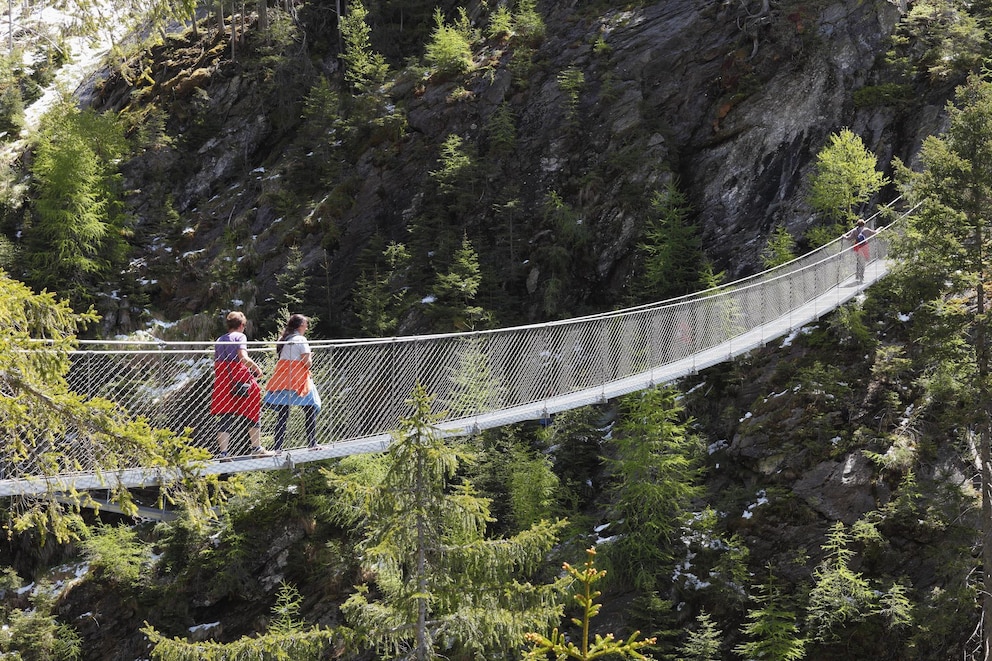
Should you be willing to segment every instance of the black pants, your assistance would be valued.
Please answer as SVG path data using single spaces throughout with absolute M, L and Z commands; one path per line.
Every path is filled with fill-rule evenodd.
M 284 442 L 290 409 L 290 405 L 276 405 L 277 418 L 274 433 L 274 450 L 281 450 Z M 309 446 L 314 447 L 317 445 L 316 440 L 316 420 L 317 408 L 312 406 L 304 406 L 303 409 L 305 417 L 305 429 Z

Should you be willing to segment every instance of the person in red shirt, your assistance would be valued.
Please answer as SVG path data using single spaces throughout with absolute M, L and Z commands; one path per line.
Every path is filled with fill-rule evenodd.
M 229 458 L 230 432 L 240 416 L 249 422 L 249 437 L 254 456 L 269 456 L 273 454 L 260 445 L 260 417 L 262 393 L 256 377 L 262 376 L 262 369 L 249 357 L 247 349 L 247 337 L 244 333 L 246 318 L 241 311 L 231 311 L 226 318 L 227 332 L 216 340 L 214 351 L 214 380 L 211 396 L 210 413 L 218 417 L 219 427 L 217 442 L 221 460 Z

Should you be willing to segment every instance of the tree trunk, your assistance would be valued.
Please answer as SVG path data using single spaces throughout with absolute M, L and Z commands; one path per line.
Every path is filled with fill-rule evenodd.
M 989 361 L 986 331 L 984 281 L 984 240 L 982 223 L 980 219 L 976 224 L 975 232 L 978 249 L 978 284 L 976 288 L 976 319 L 975 338 L 976 366 L 978 382 L 978 400 L 980 456 L 981 463 L 983 576 L 982 609 L 982 658 L 986 661 L 992 660 L 992 449 L 989 444 L 992 440 L 992 419 L 990 415 L 989 389 L 988 384 Z
M 419 502 L 421 512 L 417 518 L 417 561 L 418 590 L 421 596 L 417 598 L 418 609 L 416 637 L 416 661 L 428 661 L 431 656 L 428 650 L 428 638 L 426 630 L 427 608 L 426 594 L 427 586 L 426 555 L 426 522 L 423 515 L 424 503 Z M 417 456 L 416 499 L 422 501 L 426 499 L 426 487 L 424 479 L 423 455 L 421 451 Z

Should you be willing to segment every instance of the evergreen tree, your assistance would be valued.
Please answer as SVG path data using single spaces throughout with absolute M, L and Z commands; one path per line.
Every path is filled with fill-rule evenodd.
M 301 313 L 307 310 L 307 291 L 308 279 L 302 263 L 302 254 L 298 246 L 290 246 L 283 270 L 276 274 L 275 278 L 279 293 L 277 300 L 280 309 L 284 309 L 292 313 Z
M 81 468 L 76 459 L 82 449 L 98 462 L 89 469 L 103 470 L 113 499 L 123 506 L 126 513 L 136 511 L 129 491 L 114 482 L 112 470 L 122 466 L 160 466 L 165 474 L 177 474 L 176 484 L 162 490 L 162 497 L 186 501 L 194 512 L 207 516 L 218 480 L 198 475 L 197 464 L 209 456 L 205 451 L 188 446 L 187 440 L 164 431 L 151 429 L 145 420 L 134 420 L 114 402 L 96 398 L 87 399 L 69 390 L 66 379 L 78 331 L 99 319 L 92 311 L 80 314 L 74 313 L 65 300 L 58 300 L 53 293 L 33 294 L 26 286 L 0 273 L 0 363 L 0 434 L 5 440 L 0 447 L 0 462 L 6 476 L 32 475 L 39 478 Z M 38 497 L 12 499 L 3 528 L 9 533 L 37 527 L 43 539 L 48 532 L 61 542 L 78 536 L 81 526 L 76 499 L 84 497 L 51 481 L 48 492 Z M 61 500 L 71 498 L 68 510 Z
M 526 636 L 532 646 L 524 655 L 524 661 L 542 661 L 551 657 L 561 660 L 591 661 L 600 657 L 607 658 L 617 657 L 639 661 L 647 661 L 651 659 L 639 650 L 655 644 L 655 638 L 639 639 L 641 632 L 635 631 L 624 641 L 616 641 L 613 633 L 604 636 L 598 633 L 590 640 L 592 619 L 598 615 L 601 607 L 596 601 L 602 593 L 592 587 L 605 576 L 606 572 L 595 567 L 595 547 L 587 550 L 587 559 L 582 569 L 577 569 L 566 563 L 562 566 L 567 574 L 579 584 L 573 596 L 581 611 L 581 617 L 572 619 L 572 623 L 581 630 L 578 645 L 556 627 L 548 638 L 538 633 L 531 633 Z
M 111 118 L 76 109 L 71 100 L 65 99 L 44 117 L 37 138 L 31 169 L 36 192 L 32 221 L 25 229 L 24 236 L 28 278 L 34 286 L 56 291 L 78 304 L 89 300 L 88 285 L 92 285 L 123 260 L 127 245 L 124 239 L 125 223 L 117 188 L 116 162 L 124 154 L 126 147 L 120 126 Z
M 408 272 L 410 267 L 410 255 L 404 244 L 392 242 L 376 258 L 367 270 L 363 270 L 357 282 L 354 296 L 357 315 L 363 332 L 372 337 L 386 337 L 396 334 L 402 316 L 409 306 Z
M 340 28 L 345 47 L 344 52 L 341 56 L 345 64 L 345 79 L 356 93 L 372 92 L 380 87 L 388 74 L 388 66 L 383 56 L 372 49 L 371 42 L 371 30 L 367 21 L 368 12 L 362 0 L 351 0 L 348 4 L 346 14 L 340 18 Z
M 427 45 L 425 56 L 429 64 L 442 76 L 462 74 L 470 70 L 473 64 L 470 38 L 457 24 L 453 26 L 446 24 L 441 8 L 436 8 L 434 14 L 435 28 Z M 467 23 L 464 8 L 459 8 L 462 22 Z
M 419 385 L 413 392 L 411 416 L 403 420 L 385 459 L 374 463 L 382 470 L 357 472 L 327 471 L 329 482 L 338 495 L 334 501 L 335 515 L 341 523 L 361 530 L 360 557 L 372 584 L 363 586 L 341 607 L 348 624 L 381 657 L 425 660 L 448 656 L 507 654 L 523 642 L 524 632 L 552 624 L 561 614 L 558 583 L 543 585 L 523 582 L 539 568 L 565 522 L 541 522 L 506 540 L 485 538 L 490 517 L 488 501 L 477 496 L 471 484 L 452 482 L 466 456 L 445 444 L 430 415 L 431 399 Z
M 55 594 L 46 583 L 36 587 L 31 593 L 31 608 L 24 610 L 17 608 L 10 609 L 0 606 L 0 659 L 9 659 L 13 661 L 76 661 L 82 657 L 83 648 L 81 637 L 71 626 L 59 622 L 54 612 Z M 12 569 L 7 569 L 0 578 L 0 594 L 22 588 L 20 579 Z
M 868 581 L 861 573 L 853 571 L 850 566 L 855 552 L 848 548 L 849 539 L 843 523 L 838 522 L 833 525 L 823 548 L 827 555 L 814 571 L 814 585 L 810 593 L 807 615 L 808 627 L 817 639 L 826 641 L 839 640 L 844 626 L 861 621 L 871 615 L 876 603 L 877 595 Z
M 758 586 L 758 593 L 754 598 L 759 607 L 748 610 L 747 622 L 740 630 L 752 640 L 737 645 L 735 651 L 746 659 L 758 659 L 770 661 L 799 661 L 805 658 L 806 650 L 806 641 L 799 636 L 796 613 L 790 609 L 787 600 L 774 576 L 769 575 L 769 581 Z
M 910 219 L 905 240 L 896 251 L 905 260 L 904 283 L 915 283 L 913 290 L 925 304 L 921 307 L 918 331 L 926 348 L 928 405 L 931 415 L 937 415 L 943 405 L 954 412 L 939 418 L 949 431 L 963 429 L 971 442 L 977 444 L 980 463 L 982 523 L 982 621 L 983 659 L 992 656 L 992 432 L 989 351 L 989 319 L 986 289 L 989 250 L 992 246 L 992 84 L 975 76 L 957 90 L 954 103 L 948 103 L 949 127 L 945 135 L 927 137 L 920 152 L 921 171 L 915 173 L 897 162 L 897 169 L 911 202 L 920 204 Z
M 652 217 L 645 226 L 644 238 L 639 247 L 644 256 L 644 270 L 640 297 L 650 300 L 661 300 L 693 292 L 700 278 L 700 269 L 703 259 L 698 228 L 688 220 L 689 209 L 685 195 L 672 183 L 664 191 L 653 193 L 651 200 Z
M 696 617 L 697 628 L 688 632 L 686 640 L 680 648 L 679 653 L 679 661 L 720 661 L 720 650 L 722 633 L 707 612 L 703 611 Z
M 316 661 L 326 658 L 326 651 L 344 642 L 345 638 L 340 632 L 315 626 L 310 627 L 298 619 L 302 599 L 297 589 L 283 583 L 272 610 L 273 619 L 267 631 L 256 637 L 245 636 L 231 643 L 209 642 L 192 642 L 179 638 L 168 638 L 149 625 L 141 629 L 152 644 L 151 657 L 154 661 L 231 661 L 243 659 L 251 659 L 261 661 Z
M 701 486 L 697 483 L 702 446 L 699 438 L 689 432 L 692 420 L 682 420 L 684 409 L 677 399 L 677 391 L 671 388 L 656 388 L 624 397 L 622 403 L 621 420 L 612 438 L 616 456 L 607 460 L 612 482 L 611 520 L 618 537 L 608 548 L 609 556 L 621 579 L 641 590 L 657 590 L 659 579 L 670 575 L 673 544 L 678 540 L 682 522 L 692 499 L 701 493 Z
M 466 235 L 459 249 L 455 251 L 449 270 L 437 276 L 433 289 L 434 300 L 431 305 L 432 313 L 438 320 L 438 330 L 479 330 L 478 326 L 485 322 L 487 316 L 483 308 L 473 304 L 482 282 L 478 256 Z
M 785 227 L 780 225 L 775 230 L 769 238 L 763 251 L 761 256 L 764 267 L 768 269 L 787 263 L 793 260 L 796 256 L 794 251 L 796 243 L 792 236 Z
M 882 173 L 876 170 L 877 157 L 866 148 L 861 138 L 848 129 L 844 129 L 838 134 L 831 134 L 828 143 L 817 155 L 816 169 L 812 182 L 809 200 L 812 207 L 834 222 L 829 227 L 819 228 L 817 232 L 811 232 L 810 238 L 814 245 L 821 245 L 837 236 L 840 225 L 849 224 L 857 219 L 857 208 L 871 199 L 889 181 Z

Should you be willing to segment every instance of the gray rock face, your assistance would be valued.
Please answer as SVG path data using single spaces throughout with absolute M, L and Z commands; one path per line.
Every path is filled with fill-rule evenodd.
M 826 5 L 784 9 L 762 2 L 667 0 L 630 9 L 589 10 L 581 3 L 540 3 L 547 36 L 530 51 L 522 45 L 486 42 L 476 47 L 476 69 L 459 78 L 435 78 L 412 66 L 398 72 L 383 103 L 400 115 L 402 127 L 367 141 L 358 155 L 331 151 L 341 170 L 309 198 L 294 199 L 300 218 L 314 220 L 313 210 L 331 195 L 338 197 L 334 211 L 303 230 L 272 201 L 299 196 L 273 189 L 281 173 L 306 166 L 296 163 L 311 147 L 286 148 L 294 133 L 307 127 L 260 114 L 252 75 L 227 62 L 215 63 L 199 97 L 209 104 L 208 116 L 224 118 L 199 148 L 195 169 L 169 172 L 172 199 L 185 224 L 197 230 L 182 250 L 206 247 L 202 262 L 218 258 L 223 232 L 241 225 L 257 238 L 259 298 L 268 296 L 289 244 L 303 249 L 303 266 L 329 274 L 326 321 L 349 307 L 361 256 L 375 236 L 401 241 L 430 203 L 442 143 L 454 133 L 481 159 L 487 156 L 488 124 L 502 105 L 512 110 L 515 134 L 512 152 L 484 165 L 473 208 L 459 212 L 470 233 L 496 232 L 497 208 L 512 200 L 518 218 L 509 252 L 514 261 L 494 270 L 517 273 L 497 285 L 525 299 L 525 318 L 540 320 L 547 281 L 562 277 L 538 253 L 555 243 L 559 230 L 545 219 L 547 201 L 552 194 L 567 205 L 587 239 L 565 286 L 570 309 L 604 309 L 627 295 L 626 287 L 639 276 L 635 257 L 654 194 L 674 182 L 686 195 L 707 256 L 732 279 L 756 271 L 770 230 L 782 224 L 798 237 L 818 222 L 804 200 L 815 157 L 831 133 L 850 126 L 877 155 L 882 168 L 896 155 L 910 164 L 924 137 L 940 127 L 943 100 L 937 92 L 910 115 L 886 106 L 855 108 L 852 92 L 875 81 L 874 68 L 901 13 L 898 4 L 839 0 Z M 142 176 L 180 162 L 158 152 L 158 163 L 131 163 L 128 186 L 150 188 Z M 183 282 L 197 282 L 199 275 L 182 279 L 168 293 L 185 308 L 203 308 L 202 294 L 182 290 Z M 131 200 L 138 215 L 157 204 L 137 195 Z M 332 243 L 315 234 L 317 226 L 337 231 Z M 178 132 L 190 130 L 189 121 L 177 120 Z M 265 170 L 265 185 L 256 183 L 258 167 Z M 112 89 L 106 98 L 127 98 Z M 162 77 L 175 80 L 176 66 Z M 575 83 L 571 93 L 562 79 Z
M 846 456 L 843 461 L 825 461 L 805 473 L 793 486 L 793 491 L 807 502 L 810 507 L 832 521 L 841 521 L 850 526 L 865 513 L 876 509 L 887 500 L 888 490 L 881 485 L 881 493 L 876 492 L 873 486 L 875 471 L 873 466 L 859 451 Z

